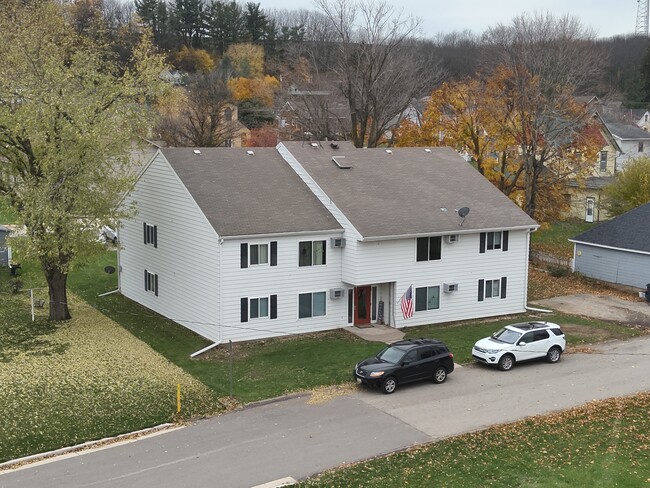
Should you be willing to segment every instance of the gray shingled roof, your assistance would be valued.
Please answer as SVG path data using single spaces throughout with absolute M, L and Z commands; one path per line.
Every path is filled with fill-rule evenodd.
M 161 151 L 219 235 L 223 237 L 297 232 L 339 230 L 341 226 L 300 179 L 274 148 L 252 148 L 254 155 L 247 154 L 247 149 L 233 148 L 199 148 L 201 155 L 194 154 L 195 148 L 163 148 Z
M 483 229 L 503 229 L 538 225 L 528 215 L 497 189 L 474 168 L 450 148 L 431 148 L 428 153 L 424 148 L 393 148 L 391 155 L 383 149 L 357 149 L 351 143 L 339 142 L 336 150 L 327 142 L 314 149 L 309 143 L 285 142 L 285 146 L 365 238 L 406 235 L 420 235 Z M 341 161 L 352 165 L 352 169 L 341 169 L 332 160 L 332 156 L 346 156 Z M 462 226 L 456 210 L 463 207 L 471 208 Z
M 638 251 L 650 252 L 650 203 L 648 203 L 629 211 L 622 215 L 611 220 L 598 225 L 583 233 L 570 240 L 575 241 Z
M 639 139 L 646 140 L 650 140 L 650 133 L 642 129 L 635 125 L 622 123 L 613 122 L 605 121 L 606 125 L 609 131 L 615 136 L 621 139 L 630 139 L 635 140 Z

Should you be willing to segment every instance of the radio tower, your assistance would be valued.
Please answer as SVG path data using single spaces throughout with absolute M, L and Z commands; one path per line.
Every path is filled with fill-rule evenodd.
M 635 34 L 640 36 L 642 35 L 648 38 L 649 32 L 649 8 L 650 0 L 637 0 L 638 4 L 636 24 Z

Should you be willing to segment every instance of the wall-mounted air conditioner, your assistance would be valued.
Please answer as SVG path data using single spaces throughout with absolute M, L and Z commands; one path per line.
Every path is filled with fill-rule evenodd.
M 345 289 L 341 288 L 333 288 L 331 289 L 330 290 L 330 298 L 332 299 L 336 299 L 343 298 L 345 294 Z
M 344 238 L 331 238 L 330 241 L 330 246 L 334 248 L 345 248 L 346 243 L 346 239 Z
M 458 291 L 458 283 L 444 283 L 443 286 L 443 290 L 445 293 L 449 293 L 453 292 Z
M 445 241 L 448 243 L 454 243 L 459 241 L 459 236 L 460 235 L 456 234 L 445 235 Z

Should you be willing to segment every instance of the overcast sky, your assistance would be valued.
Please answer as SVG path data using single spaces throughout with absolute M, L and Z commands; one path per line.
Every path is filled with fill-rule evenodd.
M 498 23 L 508 24 L 512 18 L 525 12 L 550 12 L 560 15 L 569 14 L 580 19 L 584 26 L 591 27 L 599 37 L 608 37 L 633 33 L 636 25 L 637 0 L 603 0 L 399 0 L 393 2 L 396 8 L 402 8 L 404 13 L 419 17 L 422 21 L 422 37 L 432 38 L 439 33 L 446 33 L 468 29 L 477 34 Z M 263 9 L 284 8 L 317 10 L 311 0 L 254 0 L 260 3 Z

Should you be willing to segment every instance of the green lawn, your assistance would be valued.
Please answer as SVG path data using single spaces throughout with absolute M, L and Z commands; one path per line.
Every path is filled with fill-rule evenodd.
M 316 387 L 349 382 L 354 365 L 359 359 L 377 353 L 383 345 L 355 339 L 343 330 L 305 336 L 277 339 L 233 345 L 233 390 L 235 398 L 245 403 L 282 395 L 286 393 L 311 389 Z M 110 317 L 155 350 L 208 386 L 220 397 L 229 395 L 230 391 L 228 354 L 226 345 L 219 346 L 217 350 L 195 359 L 190 359 L 189 355 L 211 343 L 175 323 L 117 294 L 101 297 L 97 295 L 116 288 L 116 275 L 106 275 L 102 269 L 108 265 L 115 266 L 115 253 L 106 253 L 98 261 L 71 275 L 69 280 L 70 288 L 103 313 Z
M 573 244 L 567 240 L 599 224 L 595 223 L 588 223 L 581 220 L 574 219 L 572 220 L 554 222 L 545 228 L 541 228 L 531 234 L 531 248 L 565 257 L 573 257 Z
M 553 414 L 526 419 L 515 423 L 493 427 L 483 431 L 463 435 L 332 471 L 298 484 L 302 487 L 422 487 L 435 486 L 461 488 L 513 486 L 511 487 L 641 487 L 650 483 L 650 392 L 631 397 L 594 402 L 581 407 Z

